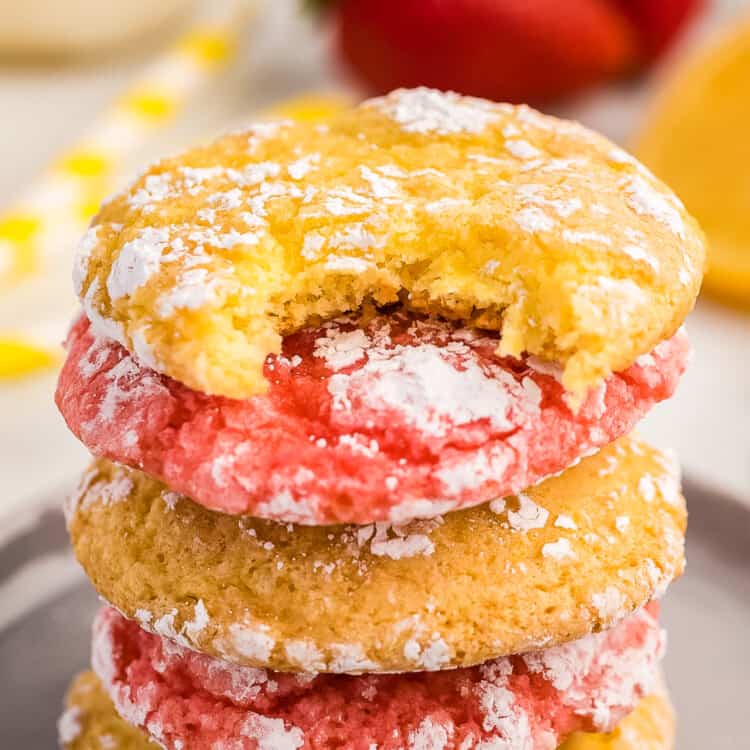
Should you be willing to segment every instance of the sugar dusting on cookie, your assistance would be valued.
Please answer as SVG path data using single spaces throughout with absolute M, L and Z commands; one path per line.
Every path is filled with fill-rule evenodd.
M 392 117 L 406 132 L 423 134 L 434 133 L 441 135 L 460 133 L 481 133 L 488 125 L 499 119 L 497 107 L 486 100 L 461 96 L 451 92 L 445 93 L 425 88 L 395 91 L 387 97 L 371 100 L 366 105 L 380 110 Z
M 60 717 L 57 723 L 58 742 L 63 746 L 73 743 L 80 735 L 83 729 L 81 721 L 83 717 L 83 712 L 81 708 L 76 706 L 69 706 Z
M 391 522 L 398 525 L 415 517 L 427 517 L 514 494 L 562 470 L 626 432 L 653 404 L 673 393 L 688 356 L 688 342 L 681 332 L 623 373 L 610 377 L 575 410 L 559 380 L 559 366 L 532 358 L 497 357 L 498 334 L 403 311 L 394 311 L 369 318 L 343 317 L 286 338 L 280 354 L 266 359 L 269 393 L 243 401 L 213 397 L 190 390 L 142 365 L 131 353 L 109 340 L 95 336 L 85 318 L 75 323 L 68 341 L 70 351 L 55 397 L 70 427 L 95 454 L 137 467 L 161 479 L 173 489 L 213 509 L 302 524 Z
M 98 334 L 114 337 L 136 355 L 135 335 L 153 367 L 196 388 L 231 397 L 245 397 L 264 391 L 262 365 L 284 334 L 356 309 L 367 299 L 389 304 L 403 297 L 426 312 L 464 317 L 474 310 L 508 334 L 502 351 L 520 356 L 524 351 L 560 360 L 566 385 L 579 394 L 634 358 L 666 336 L 689 305 L 702 262 L 702 240 L 677 199 L 632 158 L 620 158 L 609 142 L 577 125 L 541 115 L 530 110 L 444 92 L 406 89 L 369 101 L 321 130 L 300 123 L 254 128 L 155 165 L 107 205 L 82 242 L 74 266 L 74 285 Z M 643 300 L 635 311 L 629 309 L 635 295 L 620 282 L 634 277 Z M 551 294 L 572 314 L 558 315 L 545 309 Z M 669 289 L 675 275 L 687 286 L 676 294 Z M 641 330 L 639 322 L 656 314 L 664 318 Z M 618 293 L 608 296 L 600 291 L 608 284 Z M 614 339 L 627 354 L 612 349 Z M 181 347 L 168 345 L 178 335 Z
M 443 438 L 451 428 L 487 419 L 494 430 L 508 431 L 526 414 L 538 412 L 541 399 L 541 391 L 528 388 L 499 366 L 478 361 L 464 340 L 460 329 L 453 331 L 436 326 L 438 345 L 431 342 L 430 325 L 416 326 L 406 332 L 420 343 L 402 345 L 393 343 L 386 330 L 381 329 L 371 338 L 359 330 L 356 336 L 357 346 L 352 348 L 352 332 L 327 331 L 327 337 L 316 340 L 316 354 L 322 352 L 329 369 L 337 371 L 329 378 L 328 389 L 333 399 L 333 409 L 350 410 L 354 400 L 375 412 L 393 410 L 422 433 Z M 342 364 L 342 351 L 345 355 L 344 362 L 354 364 L 367 355 L 362 366 L 347 374 L 337 372 L 347 365 Z M 340 334 L 342 342 L 335 342 Z
M 96 619 L 93 663 L 102 683 L 125 718 L 157 737 L 171 750 L 181 747 L 217 748 L 232 740 L 237 726 L 245 727 L 262 748 L 265 741 L 274 741 L 273 749 L 301 746 L 315 734 L 315 742 L 334 743 L 353 729 L 375 747 L 387 738 L 401 738 L 404 747 L 434 750 L 427 742 L 449 742 L 452 749 L 500 742 L 510 750 L 527 750 L 532 746 L 556 746 L 576 728 L 609 732 L 656 684 L 665 641 L 651 604 L 609 631 L 591 635 L 564 645 L 496 660 L 472 668 L 399 674 L 350 676 L 285 674 L 227 664 L 143 632 L 112 610 L 103 609 Z M 176 690 L 175 679 L 188 679 L 195 692 Z M 181 718 L 189 710 L 197 719 L 188 726 Z M 313 716 L 336 716 L 336 722 L 312 720 Z M 211 715 L 211 721 L 198 721 L 198 717 Z
M 114 503 L 126 501 L 133 489 L 133 482 L 128 476 L 115 474 L 112 478 L 100 478 L 96 472 L 84 472 L 77 486 L 64 502 L 63 509 L 67 524 L 70 523 L 74 515 L 80 510 L 85 510 L 95 503 L 105 506 Z
M 312 671 L 433 669 L 472 663 L 495 654 L 541 647 L 558 641 L 561 632 L 579 634 L 612 626 L 650 598 L 658 597 L 683 568 L 683 508 L 676 508 L 659 493 L 647 500 L 637 487 L 643 474 L 660 475 L 659 455 L 644 444 L 626 438 L 583 462 L 581 468 L 516 497 L 500 498 L 484 508 L 401 524 L 386 523 L 310 528 L 207 512 L 185 498 L 172 494 L 166 503 L 164 486 L 137 472 L 103 462 L 83 482 L 92 488 L 70 522 L 76 548 L 101 593 L 147 629 L 181 644 L 240 664 Z M 560 570 L 574 571 L 579 563 L 592 572 L 576 583 L 576 611 L 548 611 L 539 619 L 537 585 L 546 596 L 559 589 L 569 597 L 570 580 Z M 207 562 L 205 550 L 194 542 L 193 528 L 206 529 L 202 544 L 222 547 L 226 572 L 202 583 L 198 573 Z M 122 478 L 133 481 L 132 494 L 124 503 L 97 502 L 97 485 Z M 261 603 L 291 589 L 296 592 L 282 612 L 269 613 Z M 166 569 L 146 586 L 130 574 L 128 560 L 136 560 L 140 570 Z M 190 586 L 195 602 L 180 598 L 172 582 L 190 575 L 199 576 Z M 435 587 L 447 570 L 472 584 L 459 593 L 453 586 Z M 96 538 L 97 530 L 114 526 L 129 530 L 124 539 Z M 107 577 L 95 566 L 103 551 L 108 560 L 122 560 Z M 464 646 L 465 632 L 454 612 L 461 611 L 474 636 L 470 651 Z M 168 562 L 158 560 L 142 544 L 173 550 Z M 336 612 L 335 620 L 319 603 L 327 600 Z M 359 612 L 378 612 L 376 625 Z M 611 471 L 600 477 L 597 468 L 613 465 Z M 473 603 L 471 611 L 462 610 L 464 597 Z M 155 535 L 142 533 L 145 518 Z M 506 642 L 507 633 L 518 632 L 521 638 Z M 356 598 L 351 599 L 351 582 L 356 582 Z M 505 615 L 517 624 L 509 629 Z

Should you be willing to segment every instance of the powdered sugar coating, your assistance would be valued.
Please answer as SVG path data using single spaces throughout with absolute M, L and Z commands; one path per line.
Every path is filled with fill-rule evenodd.
M 127 724 L 120 718 L 96 675 L 89 671 L 77 676 L 70 687 L 66 700 L 67 705 L 81 707 L 87 722 L 82 734 L 70 745 L 62 745 L 63 750 L 155 750 L 159 746 L 152 742 L 144 732 Z M 608 735 L 577 733 L 562 746 L 567 750 L 671 750 L 674 746 L 674 716 L 666 693 L 661 687 L 641 700 L 634 711 L 619 723 L 613 733 Z M 434 750 L 436 746 L 442 748 L 450 736 L 450 729 L 427 717 L 407 739 L 409 750 Z
M 141 728 L 169 750 L 189 747 L 195 750 L 252 750 L 322 750 L 333 746 L 348 750 L 436 750 L 459 750 L 500 747 L 504 750 L 532 750 L 557 747 L 573 730 L 610 731 L 656 684 L 665 640 L 656 620 L 657 607 L 651 604 L 610 630 L 542 651 L 495 660 L 476 667 L 440 672 L 374 676 L 296 675 L 232 666 L 146 633 L 111 609 L 102 609 L 95 622 L 92 664 L 123 719 Z
M 425 134 L 433 133 L 443 135 L 462 133 L 480 134 L 489 124 L 499 120 L 499 115 L 496 106 L 486 100 L 460 96 L 451 92 L 441 92 L 425 88 L 418 88 L 411 90 L 404 90 L 386 97 L 370 100 L 366 106 L 377 109 L 392 117 L 402 128 L 405 132 Z
M 82 727 L 80 720 L 82 713 L 81 709 L 75 706 L 71 706 L 65 710 L 58 720 L 57 725 L 58 740 L 61 745 L 66 745 L 73 742 L 81 733 Z
M 242 665 L 285 671 L 357 672 L 402 672 L 474 665 L 499 656 L 555 645 L 613 625 L 662 592 L 683 568 L 684 501 L 675 507 L 660 491 L 648 500 L 639 489 L 639 479 L 647 473 L 658 480 L 664 471 L 659 453 L 633 438 L 622 438 L 575 466 L 516 497 L 403 525 L 378 523 L 361 526 L 302 526 L 212 512 L 182 496 L 165 501 L 166 487 L 142 473 L 101 460 L 94 464 L 69 527 L 76 554 L 99 594 L 147 630 L 203 653 Z M 97 490 L 125 478 L 134 484 L 126 502 L 111 502 Z
M 75 489 L 64 501 L 63 510 L 66 522 L 70 522 L 73 517 L 80 507 L 85 510 L 93 501 L 105 505 L 126 500 L 129 496 L 133 488 L 133 482 L 127 477 L 119 477 L 108 481 L 96 479 L 95 472 L 88 471 L 82 475 Z
M 550 365 L 531 358 L 497 357 L 497 334 L 465 329 L 459 325 L 395 312 L 363 321 L 345 318 L 285 338 L 281 354 L 266 361 L 270 392 L 241 401 L 201 394 L 142 366 L 117 343 L 93 335 L 84 317 L 73 326 L 68 342 L 69 351 L 55 398 L 69 426 L 94 454 L 144 470 L 211 509 L 303 524 L 403 522 L 411 516 L 432 516 L 518 492 L 628 432 L 653 404 L 672 395 L 689 355 L 686 336 L 680 333 L 588 395 L 576 414 Z M 412 550 L 421 544 L 411 539 Z

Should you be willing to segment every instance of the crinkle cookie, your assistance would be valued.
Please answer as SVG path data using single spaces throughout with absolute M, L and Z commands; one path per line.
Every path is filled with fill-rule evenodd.
M 662 592 L 682 570 L 686 513 L 674 467 L 661 453 L 632 438 L 624 438 L 525 493 L 474 508 L 404 525 L 381 523 L 359 526 L 298 526 L 209 511 L 137 471 L 100 461 L 90 468 L 68 506 L 69 526 L 76 555 L 99 593 L 125 615 L 138 620 L 143 627 L 183 645 L 237 663 L 286 671 L 351 673 L 432 670 L 476 664 L 492 658 L 562 643 L 612 625 Z
M 118 714 L 96 675 L 90 670 L 76 676 L 68 690 L 65 702 L 65 709 L 57 723 L 59 747 L 63 750 L 158 750 L 159 745 L 151 740 L 140 730 L 124 721 Z
M 497 358 L 497 334 L 482 333 L 449 323 L 396 313 L 362 321 L 336 320 L 285 338 L 281 355 L 270 357 L 265 368 L 269 392 L 240 401 L 198 393 L 143 366 L 115 341 L 95 337 L 83 316 L 70 332 L 68 358 L 60 376 L 56 400 L 68 424 L 94 454 L 138 468 L 207 507 L 221 511 L 305 524 L 395 522 L 479 504 L 524 489 L 628 432 L 654 403 L 671 396 L 686 365 L 689 349 L 686 335 L 680 332 L 620 374 L 611 376 L 574 411 L 555 371 L 531 358 Z
M 156 163 L 124 191 L 104 204 L 76 254 L 75 288 L 97 332 L 119 341 L 145 364 L 199 391 L 243 399 L 269 389 L 263 370 L 268 355 L 280 353 L 283 336 L 371 303 L 379 306 L 393 304 L 502 332 L 498 353 L 517 357 L 527 353 L 563 364 L 562 383 L 579 396 L 613 372 L 622 371 L 677 330 L 697 296 L 705 259 L 703 235 L 675 195 L 630 155 L 580 125 L 541 115 L 530 109 L 422 89 L 398 91 L 342 113 L 327 124 L 281 122 L 260 124 Z
M 440 747 L 444 750 L 496 747 L 518 750 L 554 748 L 575 730 L 609 732 L 634 709 L 640 699 L 657 688 L 664 641 L 656 616 L 658 607 L 650 605 L 607 631 L 545 650 L 495 660 L 473 667 L 453 670 L 385 675 L 320 675 L 281 673 L 228 664 L 148 633 L 110 608 L 101 609 L 93 627 L 92 666 L 121 716 L 169 750 L 215 750 L 231 748 L 281 750 L 360 750 Z
M 576 733 L 563 744 L 559 750 L 673 750 L 675 745 L 675 720 L 674 711 L 667 695 L 660 690 L 641 700 L 635 710 L 620 723 L 612 733 L 604 734 Z
M 66 711 L 61 720 L 61 726 L 69 728 L 69 732 L 61 736 L 60 750 L 155 750 L 160 746 L 148 739 L 146 734 L 136 729 L 120 718 L 98 679 L 92 671 L 77 676 L 68 694 Z M 671 706 L 666 696 L 657 691 L 641 699 L 633 712 L 619 722 L 613 732 L 607 734 L 576 732 L 563 745 L 559 746 L 559 750 L 672 750 L 674 741 L 674 718 Z M 414 744 L 405 746 L 403 750 L 415 750 Z M 426 750 L 432 750 L 428 744 Z

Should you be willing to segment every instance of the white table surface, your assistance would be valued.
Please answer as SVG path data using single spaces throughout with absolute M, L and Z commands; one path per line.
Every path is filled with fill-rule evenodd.
M 661 446 L 675 449 L 687 473 L 742 497 L 750 505 L 750 318 L 703 300 L 687 322 L 695 350 L 694 360 L 674 399 L 654 410 L 640 427 L 640 432 Z M 140 60 L 119 60 L 61 70 L 47 67 L 23 67 L 0 63 L 0 204 L 11 199 L 59 150 L 70 144 L 138 68 Z M 193 138 L 232 126 L 253 110 L 296 92 L 339 85 L 323 57 L 324 37 L 314 33 L 309 22 L 292 17 L 291 0 L 273 3 L 273 9 L 252 36 L 247 54 L 233 72 L 223 78 L 173 131 L 134 157 L 133 168 L 163 151 L 170 151 Z M 0 386 L 0 516 L 12 526 L 14 509 L 38 503 L 70 486 L 87 460 L 87 453 L 66 430 L 52 403 L 54 376 L 50 374 Z M 643 108 L 644 92 L 616 90 L 590 97 L 565 111 L 624 141 Z M 722 4 L 716 14 L 728 15 L 737 1 Z

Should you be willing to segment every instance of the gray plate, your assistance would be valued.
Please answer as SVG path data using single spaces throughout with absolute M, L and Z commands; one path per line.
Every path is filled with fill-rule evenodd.
M 688 543 L 690 563 L 688 573 L 671 588 L 664 605 L 664 618 L 671 637 L 665 671 L 679 715 L 678 750 L 750 750 L 750 511 L 738 502 L 687 482 L 691 519 Z M 88 665 L 89 624 L 98 604 L 96 596 L 66 552 L 68 544 L 61 513 L 52 508 L 29 518 L 25 528 L 9 534 L 0 551 L 0 748 L 50 750 L 56 747 L 55 724 L 69 677 Z

